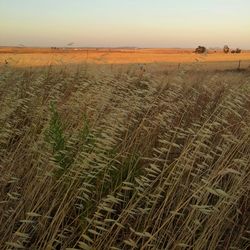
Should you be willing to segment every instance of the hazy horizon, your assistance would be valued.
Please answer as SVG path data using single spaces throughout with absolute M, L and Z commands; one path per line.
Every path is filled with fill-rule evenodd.
M 193 0 L 189 1 L 179 0 L 175 1 L 131 0 L 124 1 L 112 0 L 103 1 L 99 0 L 74 1 L 64 0 L 45 1 L 31 0 L 24 1 L 14 0 L 0 0 L 0 14 L 3 21 L 0 24 L 1 39 L 0 46 L 18 46 L 22 44 L 28 47 L 49 47 L 53 46 L 64 47 L 73 42 L 72 47 L 127 47 L 150 48 L 193 48 L 200 44 L 209 47 L 221 47 L 226 43 L 230 47 L 250 48 L 250 18 L 248 12 L 250 8 L 250 0 L 217 0 L 203 1 Z

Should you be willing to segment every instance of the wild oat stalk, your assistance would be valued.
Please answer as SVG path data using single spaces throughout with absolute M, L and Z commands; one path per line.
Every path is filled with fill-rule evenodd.
M 143 72 L 136 65 L 122 66 L 89 66 L 65 68 L 55 67 L 32 69 L 17 69 L 6 67 L 0 69 L 0 160 L 1 180 L 0 198 L 0 249 L 179 249 L 250 249 L 250 223 L 249 219 L 250 195 L 250 90 L 249 72 L 218 72 L 200 71 L 184 65 L 177 72 L 169 67 L 167 75 L 165 65 L 150 65 Z

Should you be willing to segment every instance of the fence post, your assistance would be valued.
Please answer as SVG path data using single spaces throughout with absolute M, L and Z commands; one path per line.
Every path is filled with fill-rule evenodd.
M 242 69 L 241 68 L 241 60 L 239 60 L 237 71 L 238 70 Z

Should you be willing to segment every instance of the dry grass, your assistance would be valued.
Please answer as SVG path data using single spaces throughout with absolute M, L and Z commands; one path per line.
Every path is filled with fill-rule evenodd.
M 51 67 L 31 69 L 27 68 L 19 69 L 7 66 L 0 68 L 0 167 L 1 171 L 0 182 L 0 249 L 151 249 L 250 249 L 250 244 L 250 177 L 250 71 L 215 72 L 200 70 L 192 67 L 168 70 L 164 65 L 153 65 L 142 68 L 136 65 L 118 66 L 103 65 L 96 66 L 84 65 L 73 68 Z

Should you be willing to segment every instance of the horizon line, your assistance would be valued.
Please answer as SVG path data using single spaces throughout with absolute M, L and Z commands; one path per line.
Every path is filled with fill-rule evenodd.
M 198 44 L 196 47 L 152 47 L 154 46 L 150 47 L 130 46 L 66 46 L 38 46 L 40 45 L 34 46 L 25 46 L 15 45 L 17 46 L 11 45 L 0 45 L 0 48 L 17 48 L 21 49 L 34 48 L 45 48 L 43 49 L 50 48 L 54 48 L 73 49 L 193 49 L 199 46 Z M 223 45 L 222 47 L 216 46 L 204 46 L 208 48 L 206 49 L 211 49 L 213 50 L 218 49 L 222 49 L 223 51 Z M 250 50 L 250 48 L 246 48 L 248 49 L 242 49 L 245 50 Z

